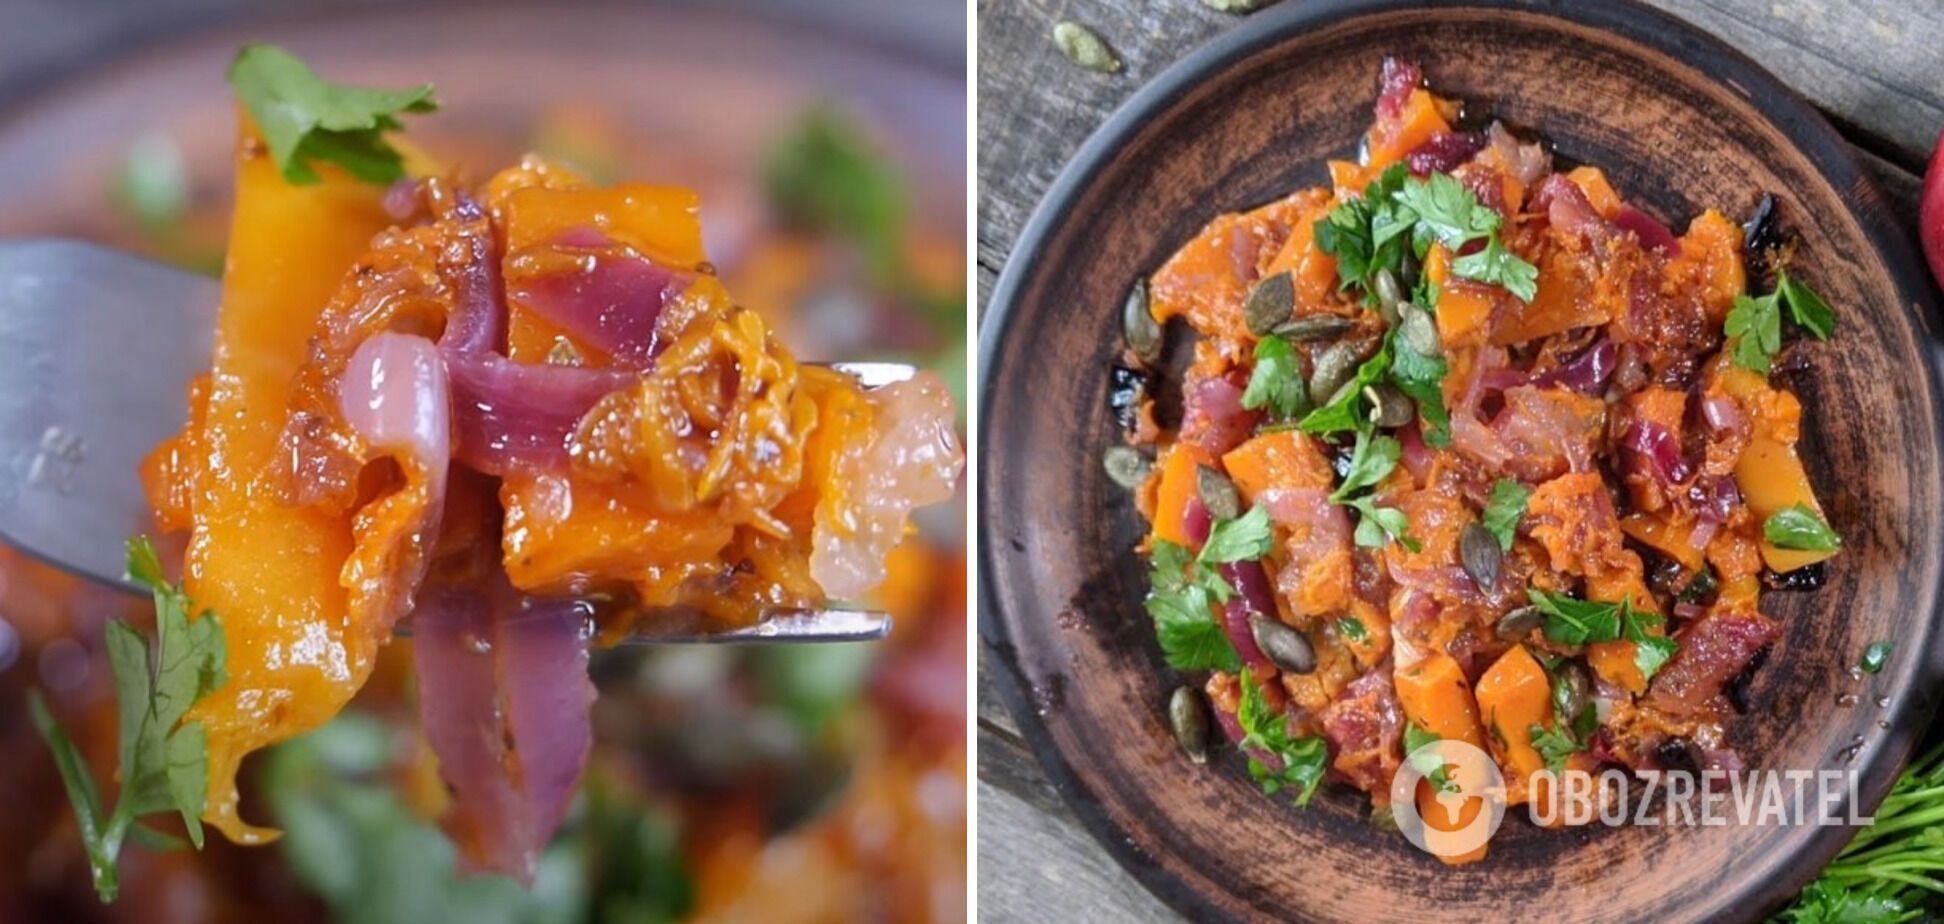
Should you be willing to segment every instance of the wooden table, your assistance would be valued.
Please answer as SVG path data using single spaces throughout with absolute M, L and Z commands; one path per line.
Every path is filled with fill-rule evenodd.
M 1181 55 L 1241 20 L 1188 0 L 980 0 L 978 8 L 978 287 L 981 310 L 1021 228 L 1049 185 L 1081 143 L 1117 105 Z M 1650 0 L 1747 52 L 1818 105 L 1847 136 L 1890 198 L 1902 206 L 1914 230 L 1919 176 L 1944 117 L 1944 0 Z M 1180 921 L 1120 868 L 1065 807 L 1027 748 L 988 674 L 990 653 L 980 650 L 978 699 L 978 899 L 982 918 L 997 921 Z M 1120 74 L 1107 75 L 1081 70 L 1058 53 L 1049 33 L 1063 18 L 1088 25 L 1108 41 L 1125 64 Z

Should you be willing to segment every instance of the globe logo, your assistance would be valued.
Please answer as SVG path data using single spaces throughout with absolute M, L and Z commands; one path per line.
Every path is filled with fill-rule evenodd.
M 1457 859 L 1482 849 L 1500 827 L 1506 811 L 1504 779 L 1495 761 L 1483 750 L 1461 740 L 1441 739 L 1424 744 L 1410 753 L 1393 778 L 1390 791 L 1393 816 L 1402 835 L 1415 846 L 1442 859 Z

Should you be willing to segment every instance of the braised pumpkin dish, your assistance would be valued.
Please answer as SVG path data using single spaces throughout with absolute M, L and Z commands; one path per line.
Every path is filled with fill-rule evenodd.
M 1432 739 L 1459 739 L 1491 754 L 1513 805 L 1549 797 L 1539 774 L 1613 766 L 1648 769 L 1738 769 L 1743 761 L 1725 737 L 1742 682 L 1781 634 L 1761 608 L 1764 589 L 1813 588 L 1840 545 L 1797 452 L 1804 408 L 1784 383 L 1809 342 L 1832 336 L 1835 315 L 1799 274 L 1764 196 L 1746 225 L 1708 208 L 1678 233 L 1622 195 L 1596 165 L 1557 164 L 1545 147 L 1432 92 L 1416 65 L 1390 59 L 1357 160 L 1328 162 L 1329 187 L 1304 189 L 1247 212 L 1219 216 L 1132 290 L 1109 395 L 1125 437 L 1104 459 L 1147 521 L 1153 587 L 1146 603 L 1165 662 L 1206 682 L 1177 692 L 1170 719 L 1192 758 L 1206 757 L 1196 733 L 1209 710 L 1266 791 L 1286 791 L 1301 805 L 1328 779 L 1368 793 L 1378 815 L 1388 815 L 1392 780 L 1409 753 Z
M 801 364 L 756 313 L 733 301 L 703 250 L 697 195 L 684 188 L 626 183 L 604 187 L 535 156 L 478 182 L 395 139 L 402 117 L 435 109 L 431 88 L 372 90 L 329 84 L 280 48 L 248 46 L 230 71 L 239 98 L 235 208 L 211 371 L 190 385 L 188 424 L 147 458 L 141 474 L 162 531 L 186 533 L 182 586 L 169 585 L 151 548 L 134 542 L 130 573 L 156 590 L 158 635 L 153 702 L 123 702 L 123 799 L 110 819 L 76 799 L 85 829 L 104 829 L 96 887 L 113 897 L 113 854 L 136 814 L 177 810 L 198 847 L 204 821 L 245 845 L 276 836 L 239 813 L 237 773 L 245 755 L 324 725 L 371 677 L 380 648 L 409 625 L 421 720 L 449 806 L 442 821 L 468 867 L 532 881 L 538 856 L 565 815 L 591 748 L 589 646 L 651 623 L 657 631 L 707 632 L 750 626 L 767 616 L 862 599 L 887 578 L 887 558 L 906 537 L 913 509 L 949 500 L 962 465 L 952 395 L 936 372 L 866 384 L 840 368 Z

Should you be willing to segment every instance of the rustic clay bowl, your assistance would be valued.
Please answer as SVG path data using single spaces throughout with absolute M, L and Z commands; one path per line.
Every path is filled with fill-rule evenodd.
M 1107 848 L 1147 886 L 1192 918 L 1463 921 L 1523 916 L 1574 921 L 1750 920 L 1785 901 L 1847 841 L 1849 829 L 1781 826 L 1537 829 L 1514 811 L 1481 863 L 1453 869 L 1366 824 L 1363 796 L 1331 786 L 1305 811 L 1257 793 L 1232 747 L 1201 768 L 1181 758 L 1162 720 L 1169 690 L 1187 680 L 1165 667 L 1141 606 L 1145 568 L 1131 551 L 1143 524 L 1097 461 L 1116 436 L 1106 402 L 1108 366 L 1119 348 L 1117 312 L 1132 280 L 1152 270 L 1212 217 L 1326 181 L 1323 158 L 1349 156 L 1366 122 L 1385 54 L 1421 61 L 1433 86 L 1548 136 L 1563 157 L 1601 165 L 1623 193 L 1677 228 L 1709 204 L 1745 215 L 1765 189 L 1777 195 L 1785 228 L 1801 236 L 1799 270 L 1842 314 L 1837 341 L 1810 349 L 1810 368 L 1794 380 L 1806 407 L 1804 454 L 1834 523 L 1849 542 L 1818 592 L 1768 594 L 1763 605 L 1787 630 L 1751 687 L 1752 711 L 1732 724 L 1729 739 L 1757 768 L 1854 768 L 1865 808 L 1879 802 L 1931 716 L 1944 660 L 1933 648 L 1940 570 L 1940 395 L 1935 305 L 1911 243 L 1835 132 L 1805 103 L 1749 59 L 1671 17 L 1625 3 L 1315 1 L 1272 7 L 1182 61 L 1136 95 L 1080 151 L 1029 223 L 994 294 L 983 332 L 979 471 L 981 626 L 1015 716 L 1063 795 Z M 1879 676 L 1850 677 L 1862 649 L 1875 639 L 1895 639 L 1895 654 Z

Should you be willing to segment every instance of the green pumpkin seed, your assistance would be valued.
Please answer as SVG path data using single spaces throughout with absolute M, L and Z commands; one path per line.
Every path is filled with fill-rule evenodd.
M 1400 333 L 1407 347 L 1420 356 L 1434 357 L 1442 355 L 1442 348 L 1435 323 L 1429 312 L 1412 307 L 1402 309 L 1400 320 L 1401 328 Z
M 1257 337 L 1266 336 L 1275 330 L 1277 326 L 1289 320 L 1293 310 L 1294 298 L 1293 279 L 1290 272 L 1285 271 L 1262 279 L 1253 286 L 1247 295 L 1244 305 L 1245 320 L 1249 331 Z
M 1121 69 L 1122 63 L 1105 41 L 1094 30 L 1070 21 L 1062 21 L 1055 25 L 1053 32 L 1054 41 L 1065 56 L 1079 66 L 1101 73 L 1118 73 Z
M 1529 605 L 1519 607 L 1506 613 L 1497 623 L 1495 630 L 1497 637 L 1506 641 L 1515 641 L 1522 640 L 1541 625 L 1544 619 L 1544 614 L 1538 607 Z
M 1220 12 L 1235 14 L 1247 14 L 1258 10 L 1268 5 L 1271 0 L 1201 0 L 1203 5 Z
M 1391 806 L 1373 806 L 1369 818 L 1370 826 L 1380 832 L 1393 834 L 1398 832 L 1399 828 L 1393 810 Z
M 1199 466 L 1197 484 L 1198 495 L 1211 516 L 1218 520 L 1229 520 L 1241 516 L 1239 493 L 1231 480 L 1223 474 L 1206 466 Z
M 1208 725 L 1206 710 L 1199 695 L 1189 687 L 1181 686 L 1176 688 L 1170 698 L 1168 710 L 1171 731 L 1177 743 L 1188 757 L 1196 764 L 1205 764 L 1207 759 L 1207 747 Z
M 1495 536 L 1479 523 L 1474 522 L 1467 525 L 1460 534 L 1460 557 L 1464 569 L 1476 583 L 1480 590 L 1488 592 L 1497 586 L 1502 564 L 1502 551 Z
M 1162 328 L 1152 315 L 1150 308 L 1147 281 L 1139 278 L 1135 283 L 1125 302 L 1123 313 L 1123 334 L 1129 349 L 1144 363 L 1151 365 L 1158 361 L 1162 352 L 1163 338 Z
M 1388 326 L 1394 326 L 1398 323 L 1400 304 L 1405 297 L 1396 277 L 1389 268 L 1379 269 L 1374 278 L 1374 286 L 1378 301 L 1378 310 Z
M 1393 428 L 1403 426 L 1415 417 L 1415 409 L 1410 399 L 1395 387 L 1386 383 L 1377 383 L 1363 388 L 1363 396 L 1369 408 L 1368 419 L 1377 426 L 1383 428 Z
M 1314 398 L 1320 396 L 1334 396 L 1354 374 L 1355 368 L 1361 361 L 1362 342 L 1338 341 L 1316 355 L 1308 385 L 1310 395 Z
M 1555 714 L 1567 723 L 1579 716 L 1591 687 L 1591 683 L 1585 667 L 1576 661 L 1567 661 L 1559 669 L 1560 688 L 1554 691 Z
M 1103 454 L 1102 461 L 1109 478 L 1122 488 L 1135 491 L 1147 480 L 1152 470 L 1152 462 L 1139 450 L 1123 445 L 1110 446 Z
M 1252 636 L 1261 652 L 1279 669 L 1294 674 L 1309 674 L 1316 668 L 1316 657 L 1312 646 L 1301 632 L 1276 620 L 1253 614 L 1250 619 Z
M 1312 314 L 1292 319 L 1277 325 L 1272 333 L 1296 343 L 1333 340 L 1354 329 L 1356 325 L 1354 321 L 1337 315 L 1325 314 Z
M 1398 280 L 1402 288 L 1408 291 L 1414 289 L 1420 274 L 1420 262 L 1411 246 L 1405 246 L 1398 270 Z

